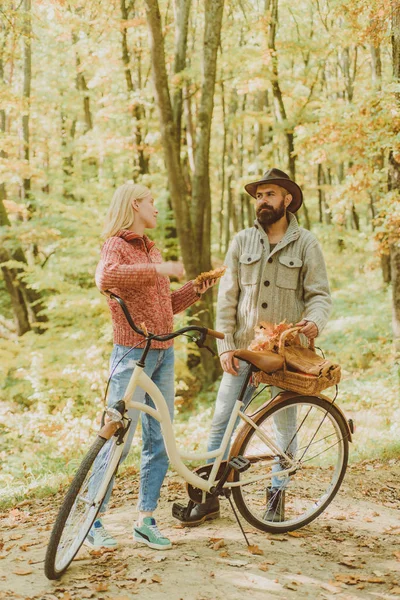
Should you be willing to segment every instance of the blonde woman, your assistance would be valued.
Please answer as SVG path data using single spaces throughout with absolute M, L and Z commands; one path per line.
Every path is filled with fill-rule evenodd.
M 196 286 L 190 281 L 171 294 L 169 276 L 182 277 L 185 271 L 181 262 L 163 262 L 160 251 L 144 232 L 156 227 L 158 211 L 149 188 L 138 184 L 126 183 L 116 190 L 109 209 L 103 234 L 106 239 L 101 252 L 101 258 L 96 271 L 96 283 L 100 290 L 110 290 L 123 298 L 136 323 L 145 323 L 149 331 L 158 334 L 170 333 L 173 329 L 173 315 L 190 307 L 215 281 Z M 167 549 L 171 547 L 171 541 L 162 535 L 158 529 L 153 514 L 158 502 L 160 491 L 168 466 L 168 458 L 166 453 L 159 422 L 142 412 L 142 449 L 139 499 L 138 503 L 139 517 L 133 532 L 134 540 L 146 544 L 153 549 Z M 112 320 L 114 345 L 110 362 L 111 370 L 117 365 L 110 382 L 108 403 L 112 405 L 122 398 L 132 373 L 135 362 L 141 355 L 144 346 L 143 339 L 130 328 L 117 302 L 109 301 Z M 166 342 L 154 342 L 146 361 L 146 372 L 161 390 L 167 402 L 172 419 L 174 404 L 174 359 L 173 340 Z M 106 509 L 112 489 L 111 483 L 97 519 L 87 537 L 86 544 L 92 547 L 115 547 L 118 543 L 104 528 L 101 518 Z M 121 460 L 128 454 L 138 419 L 138 411 L 131 410 L 127 412 L 132 422 Z M 153 404 L 140 388 L 134 393 L 134 400 Z

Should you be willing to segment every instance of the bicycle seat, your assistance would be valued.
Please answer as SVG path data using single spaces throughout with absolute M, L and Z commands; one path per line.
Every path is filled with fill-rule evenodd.
M 267 373 L 272 373 L 279 370 L 283 367 L 284 361 L 283 357 L 280 355 L 271 351 L 252 351 L 244 349 L 239 349 L 234 352 L 234 356 L 247 362 L 250 363 L 260 370 Z

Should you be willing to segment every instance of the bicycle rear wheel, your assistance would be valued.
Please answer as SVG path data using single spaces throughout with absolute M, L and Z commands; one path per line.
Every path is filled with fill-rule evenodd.
M 250 461 L 252 467 L 243 473 L 235 473 L 235 481 L 244 481 L 261 475 L 265 477 L 255 482 L 233 488 L 233 497 L 240 512 L 246 520 L 260 530 L 277 533 L 295 530 L 309 523 L 324 511 L 336 494 L 345 474 L 348 458 L 348 427 L 340 411 L 328 401 L 317 397 L 303 397 L 286 400 L 274 406 L 253 420 L 260 429 L 260 435 L 254 427 L 249 426 L 238 453 Z M 264 441 L 259 437 L 264 434 L 279 448 L 294 459 L 295 467 L 288 473 L 279 476 L 279 471 L 289 468 L 283 457 L 279 455 Z M 279 502 L 270 501 L 279 497 Z
M 73 480 L 58 514 L 50 538 L 46 554 L 44 568 L 46 577 L 51 580 L 59 578 L 67 569 L 81 547 L 99 511 L 107 490 L 108 484 L 115 473 L 118 465 L 113 466 L 113 460 L 117 452 L 121 452 L 121 448 L 117 444 L 117 437 L 113 436 L 108 440 L 101 437 L 97 438 L 83 460 Z M 103 484 L 103 493 L 99 495 L 99 490 Z

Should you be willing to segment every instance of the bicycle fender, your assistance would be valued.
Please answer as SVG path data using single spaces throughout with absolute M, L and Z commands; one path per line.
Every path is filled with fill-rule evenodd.
M 120 422 L 110 421 L 103 426 L 98 433 L 98 436 L 106 440 L 110 439 L 121 426 L 122 426 Z

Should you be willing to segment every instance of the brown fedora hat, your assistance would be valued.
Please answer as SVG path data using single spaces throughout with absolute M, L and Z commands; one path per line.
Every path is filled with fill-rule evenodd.
M 262 179 L 249 183 L 244 186 L 246 191 L 253 197 L 256 197 L 257 186 L 268 183 L 278 185 L 288 191 L 292 196 L 292 200 L 287 209 L 294 214 L 301 206 L 303 201 L 303 196 L 301 188 L 293 181 L 290 178 L 287 174 L 280 170 L 275 168 L 271 168 L 263 174 Z

